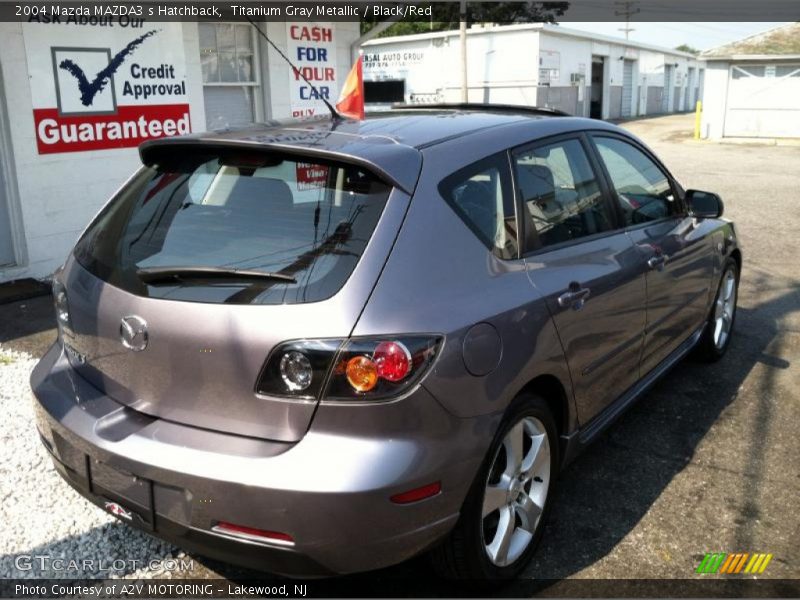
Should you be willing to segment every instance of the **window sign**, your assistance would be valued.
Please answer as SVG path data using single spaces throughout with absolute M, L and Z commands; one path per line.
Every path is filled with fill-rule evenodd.
M 134 147 L 149 139 L 188 133 L 191 129 L 181 25 L 177 23 L 148 23 L 142 19 L 112 21 L 104 24 L 72 21 L 52 22 L 43 18 L 22 24 L 30 82 L 38 154 L 45 154 Z
M 338 96 L 338 87 L 336 77 L 336 46 L 333 27 L 325 24 L 286 22 L 288 57 L 300 72 L 290 69 L 290 104 L 292 117 L 314 116 L 327 113 L 323 99 L 333 104 Z M 312 83 L 313 87 L 308 84 L 305 79 Z

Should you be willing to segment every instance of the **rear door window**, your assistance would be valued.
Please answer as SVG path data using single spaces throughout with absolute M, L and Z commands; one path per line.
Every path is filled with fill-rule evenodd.
M 537 239 L 531 241 L 531 250 L 564 243 L 611 230 L 615 227 L 614 213 L 602 192 L 601 188 L 582 143 L 579 139 L 568 139 L 519 151 L 514 154 L 515 173 L 518 191 L 521 196 L 526 223 L 535 230 Z
M 480 161 L 460 170 L 443 181 L 440 185 L 440 193 L 461 219 L 468 226 L 484 245 L 498 256 L 505 259 L 516 258 L 518 254 L 517 237 L 517 224 L 507 154 L 502 153 Z
M 270 304 L 313 302 L 325 299 L 336 293 L 351 274 L 374 230 L 388 198 L 390 187 L 359 167 L 339 163 L 305 160 L 258 153 L 227 152 L 196 154 L 143 169 L 92 223 L 75 248 L 76 260 L 98 277 L 138 295 L 191 301 Z

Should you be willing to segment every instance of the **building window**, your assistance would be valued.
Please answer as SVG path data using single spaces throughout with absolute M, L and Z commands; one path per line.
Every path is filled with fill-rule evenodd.
M 199 41 L 207 127 L 213 129 L 238 126 L 252 123 L 255 119 L 255 100 L 260 84 L 259 80 L 256 39 L 251 25 L 226 23 L 199 23 Z
M 800 78 L 800 65 L 790 65 L 786 66 L 776 66 L 776 77 L 791 77 Z
M 755 66 L 746 65 L 742 66 L 734 66 L 732 70 L 732 75 L 733 79 L 739 79 L 747 77 L 754 78 L 760 78 L 765 76 L 765 72 L 766 70 L 764 66 Z

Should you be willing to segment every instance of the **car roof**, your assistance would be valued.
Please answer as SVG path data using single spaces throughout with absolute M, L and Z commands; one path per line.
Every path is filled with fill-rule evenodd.
M 300 156 L 348 162 L 365 167 L 408 193 L 413 192 L 422 162 L 421 150 L 442 142 L 492 128 L 527 123 L 535 130 L 537 122 L 552 125 L 541 129 L 551 131 L 553 120 L 557 120 L 565 132 L 586 128 L 588 123 L 600 123 L 579 118 L 558 116 L 557 112 L 526 111 L 522 106 L 517 112 L 505 106 L 473 108 L 469 107 L 447 108 L 435 106 L 428 108 L 400 108 L 385 112 L 367 113 L 365 120 L 318 118 L 303 120 L 274 121 L 241 128 L 221 130 L 153 140 L 140 145 L 140 154 L 144 164 L 155 164 L 163 153 L 172 154 L 182 148 L 195 147 L 238 147 L 270 149 Z

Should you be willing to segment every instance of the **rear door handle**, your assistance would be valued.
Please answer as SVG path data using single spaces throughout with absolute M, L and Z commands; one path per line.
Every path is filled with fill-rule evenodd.
M 562 293 L 558 298 L 558 305 L 565 308 L 570 307 L 574 310 L 579 310 L 582 308 L 590 294 L 590 288 L 581 288 L 579 284 L 574 282 L 570 284 L 569 291 Z
M 652 269 L 662 271 L 668 259 L 667 255 L 661 254 L 651 257 L 647 262 L 648 266 Z

